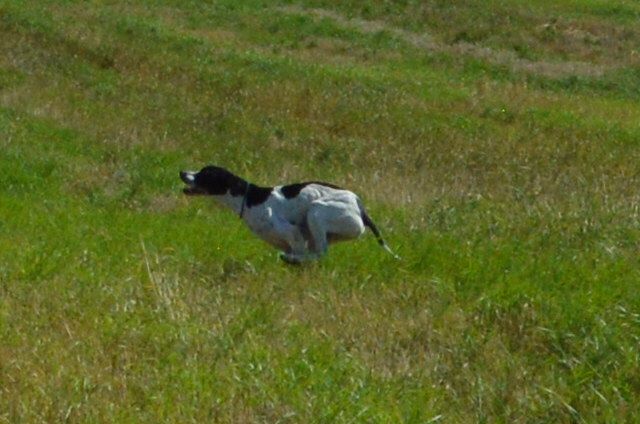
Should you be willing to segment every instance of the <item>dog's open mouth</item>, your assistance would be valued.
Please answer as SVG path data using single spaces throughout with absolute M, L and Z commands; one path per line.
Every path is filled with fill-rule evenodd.
M 195 178 L 196 173 L 187 171 L 180 171 L 180 177 L 187 186 L 183 189 L 183 193 L 187 195 L 199 195 L 206 194 L 205 190 L 204 190 L 196 185 Z
M 204 191 L 196 187 L 187 187 L 183 189 L 183 193 L 187 195 L 201 195 L 206 194 Z

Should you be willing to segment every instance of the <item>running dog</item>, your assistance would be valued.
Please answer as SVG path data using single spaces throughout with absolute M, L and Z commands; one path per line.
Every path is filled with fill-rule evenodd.
M 180 171 L 180 177 L 187 187 L 182 191 L 187 195 L 210 195 L 220 203 L 234 211 L 258 237 L 282 251 L 280 258 L 289 263 L 298 264 L 304 261 L 318 259 L 326 254 L 331 243 L 357 238 L 365 232 L 365 227 L 370 228 L 381 246 L 398 260 L 399 258 L 388 246 L 382 238 L 377 228 L 366 212 L 359 197 L 352 192 L 328 183 L 314 181 L 269 187 L 263 187 L 252 184 L 223 168 L 215 166 L 206 166 L 198 172 Z

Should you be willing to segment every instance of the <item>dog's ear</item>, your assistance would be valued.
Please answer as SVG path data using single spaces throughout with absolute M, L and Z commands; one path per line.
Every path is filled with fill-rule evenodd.
M 231 185 L 233 175 L 227 171 L 221 168 L 213 166 L 208 166 L 204 168 L 196 175 L 195 180 L 196 185 L 206 191 L 206 193 L 213 195 L 224 195 L 229 189 Z

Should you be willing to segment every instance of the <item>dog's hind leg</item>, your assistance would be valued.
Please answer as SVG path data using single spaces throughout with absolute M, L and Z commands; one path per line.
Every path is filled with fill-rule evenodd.
M 314 202 L 307 214 L 307 223 L 311 237 L 312 244 L 310 245 L 310 249 L 315 257 L 318 258 L 326 254 L 330 242 L 353 239 L 359 237 L 364 231 L 364 225 L 362 220 L 358 213 L 354 213 L 354 209 L 350 203 L 344 202 Z
M 324 213 L 321 206 L 315 205 L 307 212 L 307 224 L 310 235 L 310 243 L 309 247 L 316 259 L 327 253 L 328 247 L 327 231 Z

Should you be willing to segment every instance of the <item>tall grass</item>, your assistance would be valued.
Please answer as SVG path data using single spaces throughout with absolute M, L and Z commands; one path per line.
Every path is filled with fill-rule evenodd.
M 0 422 L 634 422 L 638 420 L 640 309 L 638 293 L 638 135 L 636 5 L 632 2 L 492 2 L 491 14 L 485 2 L 214 2 L 0 2 Z M 387 240 L 405 259 L 398 264 L 369 237 L 334 247 L 323 261 L 302 267 L 286 267 L 234 217 L 203 199 L 184 199 L 177 171 L 209 163 L 222 165 L 261 185 L 308 179 L 332 180 L 361 194 Z

